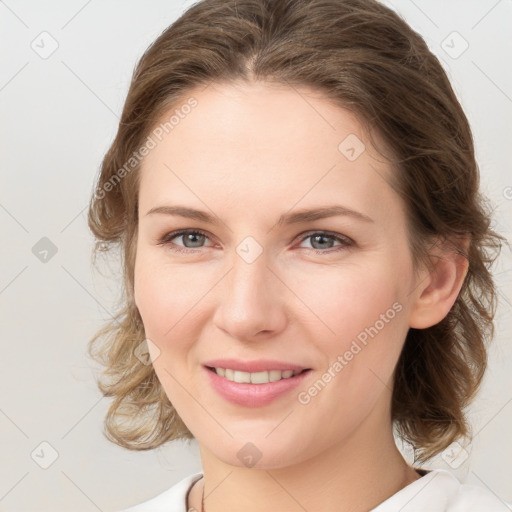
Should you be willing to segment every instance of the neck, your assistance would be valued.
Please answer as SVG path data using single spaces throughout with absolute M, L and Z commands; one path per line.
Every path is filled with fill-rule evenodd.
M 407 464 L 396 447 L 392 433 L 391 422 L 388 429 L 376 429 L 370 417 L 351 436 L 308 459 L 290 466 L 268 469 L 238 467 L 223 463 L 202 445 L 200 448 L 204 478 L 198 482 L 192 491 L 189 502 L 196 510 L 201 511 L 201 496 L 204 489 L 204 512 L 218 512 L 228 510 L 243 510 L 247 512 L 266 510 L 278 510 L 282 512 L 297 512 L 307 510 L 326 512 L 334 510 L 341 512 L 359 512 L 371 510 L 420 476 Z

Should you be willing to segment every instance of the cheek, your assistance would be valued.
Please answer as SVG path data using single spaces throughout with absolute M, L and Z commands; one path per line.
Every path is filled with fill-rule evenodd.
M 187 406 L 189 395 L 183 391 L 183 387 L 191 388 L 192 363 L 194 354 L 194 341 L 200 338 L 202 325 L 196 317 L 205 303 L 199 302 L 206 290 L 212 287 L 204 284 L 199 289 L 200 281 L 197 274 L 176 266 L 172 267 L 142 250 L 135 266 L 134 285 L 135 302 L 142 318 L 145 334 L 156 346 L 157 357 L 152 358 L 154 369 L 168 397 L 176 408 L 186 413 L 182 418 L 187 424 L 189 406 Z
M 310 309 L 325 326 L 322 330 L 324 339 L 332 338 L 336 343 L 349 341 L 367 328 L 378 322 L 378 327 L 382 327 L 380 319 L 383 314 L 387 321 L 389 316 L 394 321 L 398 307 L 393 308 L 393 304 L 401 302 L 401 283 L 396 282 L 398 274 L 380 261 L 378 264 L 357 265 L 335 268 L 328 268 L 316 273 L 309 272 L 307 279 L 295 280 L 300 283 L 294 290 L 304 301 Z M 387 325 L 395 322 L 386 322 Z
M 197 273 L 191 272 L 182 266 L 170 266 L 151 254 L 146 254 L 143 249 L 137 259 L 135 267 L 134 285 L 135 301 L 144 323 L 147 337 L 152 338 L 158 341 L 170 336 L 180 327 L 181 318 L 188 325 L 194 314 L 194 306 L 208 288 L 201 280 Z
M 323 370 L 326 381 L 332 382 L 332 393 L 325 393 L 315 404 L 322 409 L 328 408 L 333 396 L 337 396 L 348 410 L 366 410 L 371 407 L 392 375 L 408 328 L 405 305 L 402 300 L 404 283 L 397 281 L 399 274 L 390 265 L 380 262 L 374 265 L 348 266 L 339 270 L 329 269 L 329 281 L 321 280 L 318 275 L 308 277 L 308 281 L 302 281 L 301 289 L 296 292 L 302 297 L 307 297 L 307 304 L 320 320 L 310 333 L 310 339 L 314 340 L 317 350 L 325 356 Z M 317 286 L 322 282 L 326 282 L 326 286 Z
M 379 322 L 380 316 L 388 311 L 393 314 L 392 305 L 399 300 L 401 287 L 397 280 L 401 272 L 385 261 L 374 263 L 314 267 L 310 265 L 306 268 L 299 265 L 279 270 L 284 282 L 295 283 L 287 303 L 275 305 L 288 310 L 295 320 L 305 328 L 315 329 L 311 339 L 332 340 L 333 348 L 338 350 L 360 334 L 364 338 L 365 329 Z M 173 338 L 186 326 L 189 339 L 193 334 L 190 329 L 199 324 L 195 319 L 206 314 L 209 307 L 208 294 L 223 274 L 213 270 L 211 266 L 195 265 L 193 272 L 188 265 L 169 265 L 160 257 L 142 249 L 137 259 L 135 269 L 135 300 L 143 320 L 147 337 L 161 340 Z M 178 338 L 183 340 L 183 332 Z M 386 322 L 386 331 L 390 331 Z
M 357 426 L 377 402 L 394 368 L 405 332 L 403 327 L 405 312 L 393 305 L 400 302 L 402 282 L 396 282 L 402 276 L 391 258 L 375 261 L 362 261 L 354 264 L 334 265 L 292 265 L 277 272 L 285 283 L 294 283 L 274 305 L 289 314 L 290 321 L 286 328 L 298 334 L 305 351 L 318 361 L 323 361 L 325 365 L 318 373 L 319 377 L 341 357 L 343 361 L 341 371 L 330 370 L 334 373 L 324 391 L 309 395 L 309 389 L 296 390 L 309 396 L 308 406 L 299 405 L 299 409 L 311 424 L 325 429 L 324 419 L 328 414 L 332 419 L 333 431 L 326 430 L 326 435 L 339 436 Z M 194 380 L 194 362 L 198 360 L 198 341 L 205 337 L 203 330 L 223 301 L 216 295 L 215 303 L 208 295 L 225 272 L 207 265 L 171 265 L 149 252 L 142 251 L 135 267 L 135 298 L 145 326 L 146 335 L 160 347 L 161 354 L 154 364 L 155 370 L 169 398 L 191 430 L 204 422 L 204 410 L 190 406 L 190 397 L 182 388 L 191 389 L 200 400 L 206 402 L 208 398 Z M 304 404 L 298 400 L 293 404 Z

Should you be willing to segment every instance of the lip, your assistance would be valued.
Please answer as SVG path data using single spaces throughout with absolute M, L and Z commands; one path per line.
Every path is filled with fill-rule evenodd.
M 227 369 L 225 368 L 252 373 L 264 371 L 279 370 L 283 371 L 290 370 L 294 371 L 308 369 L 310 367 L 297 365 L 275 360 L 262 359 L 250 361 L 245 361 L 233 359 L 216 359 L 205 362 L 203 366 L 222 368 Z
M 216 372 L 204 367 L 204 370 L 213 388 L 221 397 L 234 404 L 247 407 L 262 407 L 272 402 L 290 392 L 304 381 L 310 374 L 312 370 L 305 371 L 295 376 L 277 381 L 263 384 L 237 383 L 220 376 Z M 284 369 L 301 369 L 301 367 L 290 368 L 281 368 Z M 227 368 L 238 369 L 240 368 L 233 368 L 228 365 Z M 277 367 L 273 369 L 282 369 Z M 220 365 L 216 367 L 224 367 Z M 270 369 L 266 366 L 265 369 Z

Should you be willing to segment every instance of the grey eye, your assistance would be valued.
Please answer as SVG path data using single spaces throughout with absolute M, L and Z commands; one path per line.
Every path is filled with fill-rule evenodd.
M 311 239 L 311 244 L 313 248 L 318 249 L 328 249 L 333 247 L 335 237 L 327 235 L 321 234 L 314 234 L 316 235 L 311 235 L 307 238 Z
M 184 243 L 184 246 L 188 248 L 196 248 L 201 247 L 205 240 L 206 236 L 202 234 L 198 233 L 185 233 L 176 238 L 181 238 Z

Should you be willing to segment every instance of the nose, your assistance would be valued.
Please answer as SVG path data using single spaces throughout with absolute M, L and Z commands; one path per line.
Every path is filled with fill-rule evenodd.
M 264 252 L 255 261 L 249 262 L 236 254 L 233 261 L 233 266 L 220 285 L 219 303 L 214 316 L 214 324 L 232 338 L 242 341 L 254 341 L 274 336 L 284 328 L 286 321 L 286 288 L 277 276 L 276 271 L 271 268 Z

